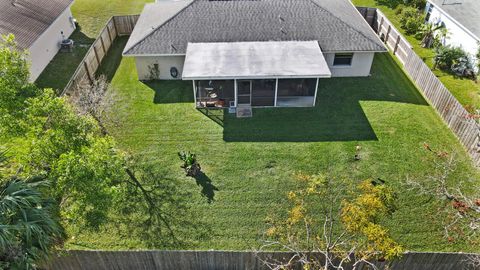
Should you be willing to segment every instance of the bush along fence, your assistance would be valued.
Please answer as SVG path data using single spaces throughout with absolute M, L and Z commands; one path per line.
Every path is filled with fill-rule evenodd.
M 259 253 L 244 251 L 235 252 L 231 251 L 69 251 L 65 256 L 54 258 L 46 268 L 52 270 L 118 270 L 136 269 L 149 270 L 159 269 L 166 270 L 172 269 L 193 270 L 209 270 L 220 269 L 259 270 L 270 269 L 264 264 L 265 260 L 270 263 L 278 261 L 285 262 L 289 260 L 293 254 L 281 252 L 263 252 Z M 453 253 L 406 253 L 401 259 L 392 263 L 390 270 L 444 270 L 475 269 L 471 264 L 473 254 Z M 378 269 L 386 269 L 386 263 L 377 263 Z M 303 269 L 298 264 L 294 269 Z M 358 269 L 370 269 L 365 266 Z
M 472 158 L 476 166 L 480 166 L 480 126 L 474 118 L 458 101 L 442 83 L 418 55 L 414 52 L 413 48 L 381 11 L 374 8 L 359 7 L 358 9 L 370 25 L 379 36 L 389 49 L 403 65 L 404 69 L 430 103 L 437 111 L 448 126 L 454 132 L 466 149 Z
M 101 63 L 111 47 L 116 37 L 126 35 L 130 35 L 140 15 L 127 15 L 125 16 L 114 16 L 109 19 L 107 23 L 89 49 L 82 61 L 61 93 L 62 95 L 69 94 L 77 87 L 77 85 L 86 81 L 91 82 L 95 79 L 95 74 Z

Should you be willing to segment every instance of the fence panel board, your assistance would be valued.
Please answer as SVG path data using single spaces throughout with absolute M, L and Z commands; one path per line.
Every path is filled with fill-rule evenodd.
M 259 270 L 268 269 L 264 264 L 262 260 L 270 262 L 276 260 L 284 262 L 290 259 L 293 254 L 284 252 L 265 252 L 257 253 L 250 251 L 239 252 L 231 251 L 158 251 L 153 250 L 149 251 L 68 251 L 66 256 L 55 257 L 45 269 L 54 270 L 60 269 L 69 270 L 84 270 L 88 269 L 111 270 L 144 269 L 144 270 L 163 269 L 205 270 L 216 269 L 244 269 Z M 457 253 L 406 253 L 400 260 L 393 262 L 391 270 L 440 270 L 438 269 L 450 270 L 467 269 L 468 259 L 471 254 Z M 386 262 L 377 262 L 378 269 L 386 269 Z M 299 265 L 292 269 L 302 269 Z

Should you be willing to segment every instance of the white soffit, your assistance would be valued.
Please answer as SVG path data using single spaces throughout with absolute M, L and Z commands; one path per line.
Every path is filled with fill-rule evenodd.
M 266 42 L 247 42 L 193 43 L 188 44 L 182 78 L 186 80 L 250 78 L 327 78 L 331 77 L 331 73 L 320 48 L 317 41 L 270 41 Z

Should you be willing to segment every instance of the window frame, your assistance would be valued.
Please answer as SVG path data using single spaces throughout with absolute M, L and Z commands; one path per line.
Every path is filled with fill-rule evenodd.
M 335 53 L 334 55 L 333 66 L 336 67 L 348 67 L 352 66 L 354 55 L 354 53 Z M 342 59 L 350 59 L 349 63 L 347 64 L 340 63 L 336 63 L 337 59 L 337 58 Z

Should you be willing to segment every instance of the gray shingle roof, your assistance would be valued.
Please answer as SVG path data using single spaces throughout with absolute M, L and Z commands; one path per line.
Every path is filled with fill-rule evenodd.
M 443 10 L 475 35 L 480 40 L 480 15 L 478 14 L 480 10 L 480 0 L 429 0 L 434 4 Z
M 192 3 L 180 10 L 171 18 L 134 45 L 124 50 L 125 55 L 185 54 L 188 42 L 230 42 L 253 41 L 299 41 L 318 40 L 321 49 L 325 52 L 348 51 L 386 51 L 384 45 L 354 7 L 349 0 L 234 0 L 226 1 L 194 0 Z M 133 32 L 144 30 L 147 26 L 141 24 L 141 19 Z
M 38 38 L 63 12 L 66 8 L 70 6 L 73 0 L 0 0 L 0 34 L 4 35 L 13 33 L 18 46 L 22 49 L 28 49 Z

